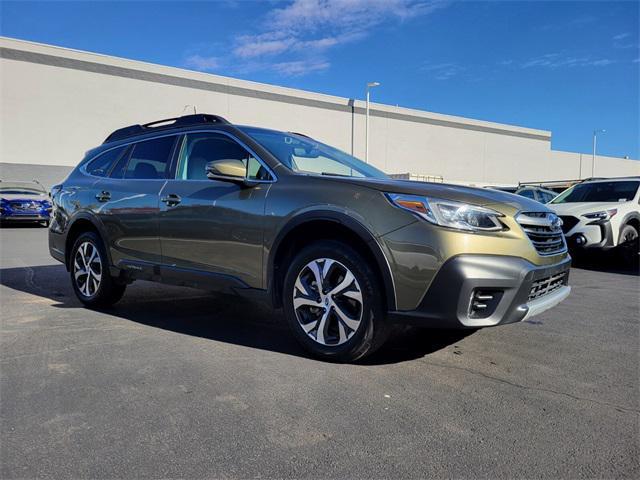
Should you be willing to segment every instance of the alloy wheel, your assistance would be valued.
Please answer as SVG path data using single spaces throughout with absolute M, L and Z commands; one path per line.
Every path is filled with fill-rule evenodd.
M 348 341 L 356 332 L 361 324 L 364 309 L 362 291 L 353 273 L 343 264 L 335 260 L 327 258 L 320 258 L 307 263 L 298 274 L 293 291 L 293 305 L 296 317 L 300 326 L 309 337 L 321 345 L 334 346 L 340 345 Z
M 633 242 L 638 238 L 638 234 L 635 229 L 628 229 L 625 233 L 622 243 L 626 244 L 630 244 Z
M 77 287 L 81 294 L 87 297 L 92 297 L 98 292 L 102 278 L 102 265 L 100 255 L 96 246 L 87 241 L 80 244 L 75 254 L 73 267 L 74 269 L 74 277 Z

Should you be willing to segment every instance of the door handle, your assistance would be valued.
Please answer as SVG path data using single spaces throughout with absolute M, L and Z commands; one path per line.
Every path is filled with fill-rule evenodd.
M 96 194 L 95 198 L 99 201 L 101 202 L 105 202 L 110 200 L 111 199 L 111 195 L 110 192 L 104 191 L 99 192 L 101 193 Z
M 161 201 L 170 207 L 178 205 L 181 201 L 181 197 L 179 195 L 175 194 L 170 194 L 166 196 L 161 198 Z

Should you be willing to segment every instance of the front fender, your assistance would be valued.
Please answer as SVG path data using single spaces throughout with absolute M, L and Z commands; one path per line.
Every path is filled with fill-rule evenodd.
M 275 260 L 282 243 L 293 230 L 304 224 L 320 220 L 335 223 L 345 227 L 357 235 L 367 246 L 373 257 L 382 276 L 387 304 L 389 309 L 395 309 L 396 301 L 395 288 L 390 269 L 390 265 L 384 252 L 376 237 L 362 222 L 357 219 L 358 215 L 341 208 L 325 205 L 321 207 L 308 207 L 293 215 L 279 231 L 268 249 L 265 281 L 269 295 L 275 306 L 279 306 L 279 302 L 276 297 L 275 266 Z

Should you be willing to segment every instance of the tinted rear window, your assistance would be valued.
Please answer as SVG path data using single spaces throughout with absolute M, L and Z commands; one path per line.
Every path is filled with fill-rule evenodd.
M 140 142 L 134 145 L 125 173 L 124 177 L 132 179 L 158 179 L 167 178 L 172 150 L 177 136 L 168 136 Z
M 114 164 L 122 155 L 127 148 L 124 146 L 105 152 L 94 159 L 86 166 L 86 172 L 92 175 L 103 177 L 107 176 L 111 170 Z
M 526 197 L 531 199 L 535 199 L 534 191 L 529 189 L 527 189 L 519 192 L 517 193 L 521 196 Z

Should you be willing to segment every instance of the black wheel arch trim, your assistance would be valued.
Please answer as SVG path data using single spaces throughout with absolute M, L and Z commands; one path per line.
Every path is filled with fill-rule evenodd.
M 388 310 L 395 310 L 396 304 L 395 287 L 389 263 L 387 258 L 375 237 L 362 223 L 354 219 L 345 213 L 329 210 L 314 210 L 299 214 L 289 220 L 276 236 L 270 248 L 267 267 L 267 287 L 268 295 L 275 307 L 281 306 L 281 302 L 277 297 L 277 291 L 274 279 L 276 255 L 282 242 L 292 230 L 306 223 L 320 220 L 334 222 L 347 228 L 356 234 L 369 248 L 370 252 L 376 260 L 376 265 L 381 273 L 386 302 Z
M 635 220 L 639 222 L 640 222 L 640 212 L 637 212 L 634 211 L 627 213 L 623 218 L 620 225 L 619 232 L 618 243 L 620 243 L 620 236 L 624 227 L 628 225 L 630 220 Z
M 107 260 L 109 267 L 112 267 L 113 265 L 109 248 L 105 241 L 108 237 L 106 234 L 106 229 L 100 220 L 94 215 L 89 212 L 81 211 L 82 212 L 75 213 L 67 224 L 64 233 L 65 255 L 65 265 L 68 271 L 69 269 L 70 252 L 66 247 L 69 233 L 74 227 L 79 220 L 88 221 L 94 226 L 103 242 L 107 256 Z

